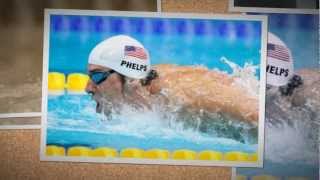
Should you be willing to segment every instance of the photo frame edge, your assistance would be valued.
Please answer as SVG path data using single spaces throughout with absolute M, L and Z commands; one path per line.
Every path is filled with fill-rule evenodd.
M 44 28 L 43 37 L 43 60 L 42 79 L 42 110 L 43 114 L 41 118 L 41 126 L 40 147 L 40 151 L 39 155 L 41 159 L 46 150 L 46 146 L 47 122 L 47 93 L 48 76 L 49 52 L 49 37 L 50 31 L 49 33 L 50 27 L 50 11 L 47 9 L 45 9 L 44 16 L 44 25 L 43 30 Z
M 131 160 L 125 159 L 122 161 L 123 158 L 118 158 L 121 162 L 112 162 L 104 160 L 99 161 L 93 161 L 92 158 L 71 158 L 66 156 L 64 157 L 47 157 L 45 151 L 46 151 L 47 111 L 47 97 L 48 93 L 47 86 L 47 82 L 49 58 L 49 46 L 50 24 L 50 16 L 60 12 L 64 13 L 58 15 L 88 15 L 101 16 L 103 15 L 108 16 L 119 16 L 120 13 L 124 14 L 120 17 L 132 17 L 130 14 L 138 15 L 134 17 L 150 17 L 147 15 L 152 15 L 151 17 L 166 18 L 188 18 L 192 16 L 192 19 L 201 19 L 199 18 L 208 19 L 247 20 L 257 21 L 261 22 L 261 30 L 262 28 L 261 41 L 262 45 L 261 48 L 262 52 L 261 57 L 263 53 L 266 54 L 266 44 L 264 45 L 262 44 L 266 41 L 262 35 L 267 33 L 267 29 L 263 29 L 267 26 L 267 16 L 263 15 L 243 15 L 210 14 L 188 13 L 168 13 L 146 12 L 136 12 L 132 11 L 129 15 L 125 13 L 125 11 L 117 11 L 118 13 L 114 15 L 114 11 L 79 10 L 45 9 L 44 27 L 43 52 L 43 70 L 42 93 L 42 110 L 43 114 L 41 122 L 41 134 L 40 157 L 40 161 L 60 161 L 81 162 L 104 163 L 118 163 L 141 164 L 152 164 L 175 165 L 207 166 L 236 167 L 262 167 L 263 162 L 263 158 L 260 157 L 263 155 L 263 147 L 261 153 L 261 149 L 264 145 L 264 134 L 261 138 L 261 133 L 264 133 L 263 128 L 264 128 L 264 116 L 259 118 L 259 128 L 258 139 L 263 141 L 259 141 L 258 153 L 259 157 L 258 161 L 254 163 L 237 163 L 235 166 L 235 162 L 226 161 L 222 161 L 213 163 L 204 163 L 202 159 L 201 162 L 203 163 L 189 162 L 190 160 L 185 161 L 188 163 L 183 163 L 183 160 L 178 160 L 179 163 L 168 163 L 168 161 L 177 161 L 177 160 L 167 160 L 163 163 L 156 162 L 160 160 L 152 162 L 145 162 L 141 160 L 131 162 Z M 263 59 L 260 59 L 260 66 L 265 66 L 264 57 Z M 266 78 L 260 79 L 259 85 L 264 84 L 264 87 L 266 82 L 262 82 Z M 264 113 L 264 108 L 262 113 L 260 109 L 258 114 Z M 259 101 L 259 108 L 260 108 L 262 103 Z M 260 72 L 264 76 L 265 72 L 261 71 Z M 260 88 L 260 92 L 262 90 L 265 88 Z M 265 94 L 261 95 L 259 95 L 265 97 Z M 78 12 L 81 14 L 74 14 Z M 112 11 L 112 15 L 106 13 L 111 13 Z M 101 14 L 96 14 L 100 12 Z

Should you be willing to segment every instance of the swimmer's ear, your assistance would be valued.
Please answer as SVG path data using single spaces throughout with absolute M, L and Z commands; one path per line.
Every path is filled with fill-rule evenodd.
M 143 86 L 145 86 L 150 85 L 151 81 L 157 78 L 158 76 L 158 74 L 156 70 L 151 70 L 148 74 L 146 78 L 145 79 L 141 79 L 140 81 Z
M 289 96 L 293 94 L 294 89 L 295 89 L 303 84 L 303 78 L 302 80 L 301 76 L 295 74 L 289 81 L 287 85 L 283 86 L 280 86 L 279 89 L 282 95 L 287 96 Z

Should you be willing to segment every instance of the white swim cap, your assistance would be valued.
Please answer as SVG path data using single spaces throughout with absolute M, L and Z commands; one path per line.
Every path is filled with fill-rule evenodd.
M 267 55 L 267 84 L 275 86 L 282 86 L 287 84 L 289 80 L 293 75 L 294 68 L 293 67 L 293 61 L 290 49 L 288 48 L 282 40 L 273 34 L 269 32 L 268 34 Z
M 107 39 L 101 42 L 97 45 L 93 49 L 90 54 L 88 63 L 91 64 L 99 65 L 110 68 L 123 75 L 131 78 L 140 79 L 145 78 L 150 70 L 150 65 L 149 54 L 142 44 L 136 40 L 128 36 L 124 35 L 118 35 Z

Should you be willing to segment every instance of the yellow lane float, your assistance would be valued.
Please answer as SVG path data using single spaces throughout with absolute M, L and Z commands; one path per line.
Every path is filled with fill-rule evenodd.
M 94 157 L 117 157 L 118 155 L 117 151 L 115 149 L 106 147 L 101 147 L 94 149 L 90 151 L 89 156 Z
M 85 74 L 81 73 L 72 73 L 67 76 L 67 79 L 65 74 L 57 72 L 49 72 L 48 75 L 48 90 L 50 94 L 59 95 L 64 94 L 64 90 L 67 89 L 69 94 L 81 94 L 85 93 L 85 89 L 88 81 L 89 80 L 89 76 Z
M 152 150 L 148 150 L 144 152 L 144 158 L 155 159 L 168 159 L 170 155 L 169 151 L 168 150 L 158 149 L 150 149 Z
M 178 160 L 195 160 L 196 158 L 196 152 L 191 150 L 185 149 L 179 149 L 181 150 L 177 150 L 173 152 L 172 158 Z
M 82 146 L 76 146 L 74 147 L 68 148 L 67 155 L 70 156 L 89 156 L 91 151 L 91 148 L 86 147 Z
M 187 149 L 181 149 L 171 152 L 165 149 L 153 149 L 145 150 L 137 148 L 126 148 L 121 150 L 119 154 L 116 149 L 109 147 L 99 147 L 92 149 L 88 147 L 82 146 L 76 146 L 68 148 L 67 151 L 64 147 L 53 145 L 48 145 L 46 148 L 46 156 L 79 156 L 102 157 L 114 157 L 135 158 L 158 159 L 164 159 L 187 160 L 205 160 L 224 161 L 222 160 L 229 161 L 239 161 L 256 162 L 258 158 L 257 157 L 257 153 L 249 154 L 243 152 L 235 151 L 228 152 L 224 153 L 217 151 L 209 150 L 205 150 L 197 153 L 197 152 Z
M 198 155 L 198 159 L 201 160 L 222 160 L 223 158 L 223 154 L 221 152 L 215 151 L 208 150 L 204 151 L 201 151 Z
M 224 160 L 229 161 L 248 161 L 248 154 L 243 152 L 235 151 L 230 151 L 232 152 L 228 152 L 224 154 Z
M 65 83 L 65 79 L 66 79 L 64 74 L 63 73 L 55 72 L 50 72 L 48 75 L 48 89 L 50 94 L 55 94 L 59 95 L 64 93 Z
M 89 79 L 89 76 L 85 74 L 77 73 L 71 73 L 73 74 L 69 74 L 67 78 L 67 82 L 66 87 L 68 91 L 68 93 L 72 93 L 76 94 L 80 93 L 84 93 L 86 91 L 84 91 L 86 87 L 87 83 Z
M 144 156 L 144 150 L 137 148 L 125 148 L 127 149 L 123 149 L 120 154 L 121 157 L 128 158 L 143 158 Z
M 256 153 L 252 153 L 254 154 L 249 154 L 248 157 L 248 161 L 257 162 L 258 160 L 258 154 Z
M 46 148 L 46 155 L 49 156 L 65 156 L 65 151 L 64 147 L 57 146 L 53 145 L 48 145 Z

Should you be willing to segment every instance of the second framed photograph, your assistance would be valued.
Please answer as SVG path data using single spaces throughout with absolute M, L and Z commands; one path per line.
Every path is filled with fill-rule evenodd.
M 282 1 L 276 0 L 261 0 L 257 1 L 251 0 L 229 0 L 229 11 L 236 12 L 246 12 L 267 13 L 278 13 L 299 14 L 319 14 L 319 1 L 317 0 L 280 0 Z
M 213 15 L 187 14 L 110 11 L 62 10 L 47 9 L 45 15 L 43 82 L 43 109 L 41 149 L 41 160 L 50 161 L 64 161 L 118 163 L 215 166 L 261 167 L 263 159 L 265 95 L 265 84 L 267 25 L 266 16 L 226 15 Z

